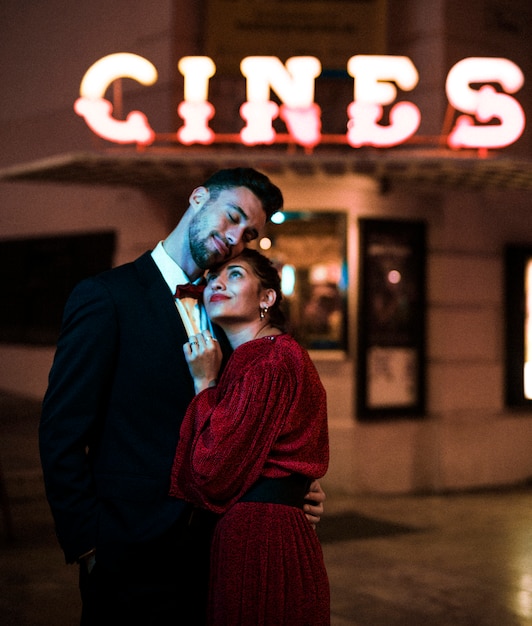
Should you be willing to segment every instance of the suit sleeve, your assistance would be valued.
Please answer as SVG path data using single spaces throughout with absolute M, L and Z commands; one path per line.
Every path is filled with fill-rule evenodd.
M 75 288 L 66 304 L 61 331 L 44 401 L 39 429 L 39 445 L 46 492 L 55 522 L 57 535 L 68 562 L 73 562 L 82 554 L 96 545 L 99 506 L 95 494 L 92 476 L 87 461 L 88 455 L 93 454 L 93 438 L 99 427 L 112 374 L 117 338 L 117 323 L 113 303 L 106 287 L 95 279 L 87 279 Z

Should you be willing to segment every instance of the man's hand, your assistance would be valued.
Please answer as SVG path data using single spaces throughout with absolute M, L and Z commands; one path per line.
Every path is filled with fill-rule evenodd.
M 310 489 L 305 498 L 308 502 L 304 504 L 304 509 L 306 516 L 310 523 L 314 526 L 320 521 L 321 516 L 324 512 L 324 508 L 323 504 L 326 499 L 326 495 L 321 486 L 318 480 L 314 480 L 310 485 Z

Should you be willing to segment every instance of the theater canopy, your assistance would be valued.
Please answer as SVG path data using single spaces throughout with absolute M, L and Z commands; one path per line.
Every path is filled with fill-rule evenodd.
M 417 190 L 456 189 L 532 189 L 532 161 L 506 158 L 499 153 L 482 158 L 474 154 L 456 153 L 448 151 L 421 150 L 387 151 L 369 150 L 365 153 L 338 150 L 308 154 L 270 148 L 240 151 L 209 147 L 204 149 L 125 151 L 67 153 L 0 169 L 0 181 L 29 181 L 73 184 L 131 186 L 149 191 L 155 189 L 172 191 L 193 180 L 202 180 L 217 169 L 244 165 L 256 168 L 270 175 L 289 173 L 304 176 L 322 175 L 335 176 L 352 174 L 372 177 L 386 189 L 409 187 Z

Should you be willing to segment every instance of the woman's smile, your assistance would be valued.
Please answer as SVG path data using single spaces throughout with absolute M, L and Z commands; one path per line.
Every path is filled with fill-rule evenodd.
M 218 292 L 219 293 L 213 293 L 209 299 L 209 302 L 216 302 L 223 301 L 229 299 L 229 296 L 226 295 Z

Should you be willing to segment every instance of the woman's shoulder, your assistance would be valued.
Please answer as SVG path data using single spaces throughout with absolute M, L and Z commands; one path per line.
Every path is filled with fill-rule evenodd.
M 288 333 L 285 333 L 272 337 L 269 350 L 272 362 L 279 368 L 282 364 L 290 370 L 296 371 L 303 367 L 313 367 L 313 365 L 308 352 L 293 336 Z
M 289 351 L 289 353 L 298 356 L 308 357 L 308 352 L 290 333 L 284 333 L 277 336 L 276 339 L 275 346 L 277 350 Z
M 303 349 L 290 334 L 283 332 L 281 333 L 269 335 L 255 339 L 247 343 L 248 349 L 254 351 L 259 351 L 263 353 L 269 353 L 282 352 L 287 350 L 291 352 L 299 352 Z
M 278 335 L 278 340 L 273 344 L 275 345 L 273 358 L 276 363 L 283 363 L 288 370 L 300 376 L 305 372 L 304 377 L 319 378 L 319 376 L 315 365 L 311 358 L 309 353 L 294 337 L 289 334 Z
M 236 348 L 231 357 L 232 361 L 237 366 L 245 363 L 249 365 L 253 362 L 260 362 L 262 367 L 266 367 L 268 362 L 271 362 L 275 367 L 279 368 L 286 364 L 290 367 L 290 364 L 309 360 L 307 351 L 288 333 L 280 333 L 282 334 L 270 335 L 249 341 Z
M 248 362 L 260 360 L 263 364 L 266 360 L 282 358 L 284 350 L 292 351 L 294 340 L 284 333 L 282 334 L 270 335 L 250 340 L 237 347 L 232 354 L 231 358 L 233 362 L 244 361 Z

